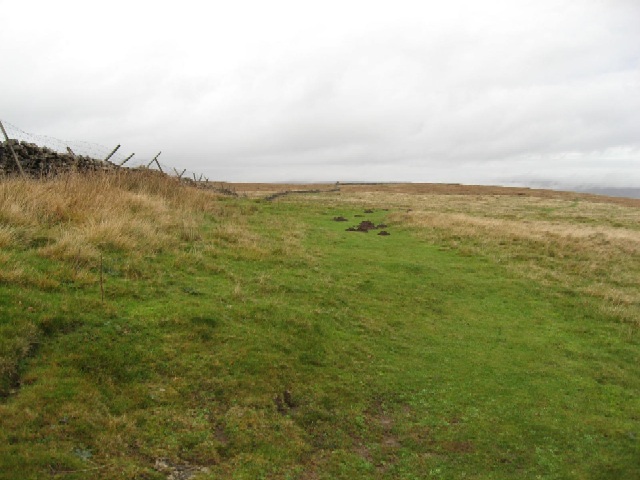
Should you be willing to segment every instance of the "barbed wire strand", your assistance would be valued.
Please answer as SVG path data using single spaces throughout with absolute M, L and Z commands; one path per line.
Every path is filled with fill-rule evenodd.
M 99 160 L 103 160 L 113 151 L 113 147 L 109 147 L 93 142 L 63 140 L 55 137 L 27 132 L 5 120 L 1 120 L 10 139 L 33 144 L 50 149 L 59 153 L 67 153 L 69 147 L 76 156 L 83 156 Z M 146 168 L 158 170 L 158 166 L 154 160 L 138 157 L 120 149 L 108 160 L 117 165 L 124 163 L 123 167 L 130 168 Z M 199 182 L 205 182 L 209 180 L 204 174 L 189 170 L 177 168 L 162 162 L 158 162 L 163 172 L 169 176 Z

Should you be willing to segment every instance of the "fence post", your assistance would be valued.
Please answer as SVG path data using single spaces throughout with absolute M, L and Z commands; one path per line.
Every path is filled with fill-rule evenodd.
M 77 159 L 75 154 L 72 149 L 68 146 L 66 148 L 68 153 L 70 154 L 73 160 L 73 171 L 76 172 L 77 172 L 78 166 L 78 159 Z
M 160 151 L 148 164 L 147 167 L 148 169 L 152 163 L 155 162 L 162 173 L 164 173 L 157 159 L 161 153 Z
M 132 154 L 122 161 L 119 165 L 120 167 L 122 166 L 136 154 L 134 153 L 132 153 Z
M 5 129 L 1 121 L 0 122 L 0 129 L 1 129 L 6 141 L 6 143 L 10 150 L 12 154 L 18 168 L 22 176 L 23 177 L 27 177 L 26 176 L 19 160 L 13 148 L 13 147 L 9 141 L 9 139 Z
M 117 145 L 114 149 L 104 160 L 105 162 L 109 160 L 116 152 L 120 147 L 122 145 Z

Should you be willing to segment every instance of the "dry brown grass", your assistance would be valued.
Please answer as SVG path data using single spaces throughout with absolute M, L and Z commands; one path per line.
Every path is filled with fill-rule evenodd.
M 610 203 L 619 205 L 640 207 L 640 199 L 635 199 L 612 197 L 581 193 L 519 187 L 509 187 L 474 185 L 418 183 L 396 183 L 386 184 L 382 183 L 360 184 L 353 184 L 346 183 L 339 184 L 340 192 L 346 196 L 357 196 L 369 194 L 376 196 L 383 194 L 407 195 L 411 196 L 424 195 L 475 197 L 489 197 L 493 196 L 506 197 L 532 197 L 544 199 L 576 200 L 599 203 Z M 296 190 L 313 190 L 330 191 L 334 189 L 336 185 L 332 183 L 314 184 L 279 184 L 257 183 L 231 183 L 229 187 L 241 194 L 251 197 L 265 197 L 272 193 Z
M 319 190 L 328 192 L 335 188 L 335 184 L 298 184 L 253 183 L 230 183 L 229 186 L 234 191 L 239 194 L 251 198 L 264 198 L 275 193 L 291 191 L 302 191 Z
M 103 250 L 127 251 L 141 254 L 161 250 L 182 241 L 193 241 L 200 238 L 199 224 L 203 214 L 222 216 L 219 198 L 216 194 L 182 184 L 175 180 L 152 172 L 123 171 L 92 175 L 71 175 L 45 180 L 10 178 L 0 181 L 0 247 L 6 249 L 35 248 L 41 257 L 83 265 L 95 263 Z M 3 281 L 26 281 L 30 273 L 23 268 L 3 268 Z
M 391 215 L 392 222 L 408 225 L 416 229 L 417 234 L 432 242 L 454 248 L 465 254 L 484 256 L 538 282 L 560 285 L 564 288 L 599 300 L 603 310 L 632 325 L 640 326 L 640 208 L 592 198 L 588 200 L 516 196 L 378 194 L 368 192 L 349 197 L 350 202 L 383 205 L 404 209 Z
M 4 248 L 9 246 L 13 244 L 15 240 L 14 227 L 5 225 L 0 225 L 0 248 Z

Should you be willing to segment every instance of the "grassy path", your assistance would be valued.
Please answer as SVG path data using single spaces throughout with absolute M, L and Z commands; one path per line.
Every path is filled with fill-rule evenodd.
M 20 367 L 21 388 L 0 404 L 0 478 L 91 478 L 163 478 L 183 472 L 184 478 L 397 479 L 432 478 L 640 478 L 640 420 L 638 339 L 593 307 L 587 299 L 531 283 L 486 260 L 430 245 L 401 225 L 389 225 L 389 237 L 345 231 L 346 226 L 358 223 L 359 208 L 297 203 L 293 199 L 269 204 L 242 200 L 228 206 L 241 212 L 241 223 L 231 230 L 222 218 L 209 218 L 199 231 L 176 248 L 133 260 L 121 251 L 108 252 L 105 261 L 107 302 L 101 304 L 95 286 L 62 281 L 62 266 L 39 260 L 29 248 L 10 253 L 54 281 L 51 285 L 17 286 L 0 282 L 0 320 L 3 331 L 34 339 L 32 357 Z M 379 211 L 365 217 L 380 224 L 388 213 Z M 351 219 L 348 224 L 331 221 L 338 214 Z

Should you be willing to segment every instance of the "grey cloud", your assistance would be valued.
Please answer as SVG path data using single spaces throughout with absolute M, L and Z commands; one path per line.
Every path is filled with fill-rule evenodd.
M 251 1 L 243 4 L 263 16 L 257 19 L 232 6 L 191 15 L 158 5 L 158 25 L 136 32 L 141 12 L 134 12 L 121 27 L 126 31 L 99 39 L 50 30 L 10 49 L 6 61 L 15 66 L 11 76 L 0 76 L 1 118 L 38 133 L 108 144 L 121 143 L 130 150 L 151 155 L 162 149 L 164 162 L 237 179 L 268 180 L 358 178 L 389 180 L 489 181 L 544 171 L 549 175 L 605 175 L 621 178 L 640 160 L 640 140 L 636 132 L 640 119 L 640 6 L 626 0 L 571 2 L 534 2 L 454 2 L 436 9 L 419 2 L 402 1 L 392 8 L 385 2 L 342 4 L 331 2 L 309 13 L 292 3 L 275 2 L 273 12 Z M 0 41 L 6 45 L 20 29 L 0 34 Z M 90 17 L 97 31 L 105 26 L 98 17 Z M 81 34 L 93 30 L 76 18 Z M 624 158 L 608 158 L 613 151 L 625 151 Z M 282 20 L 288 9 L 296 15 L 293 21 Z M 89 49 L 75 43 L 86 37 Z

